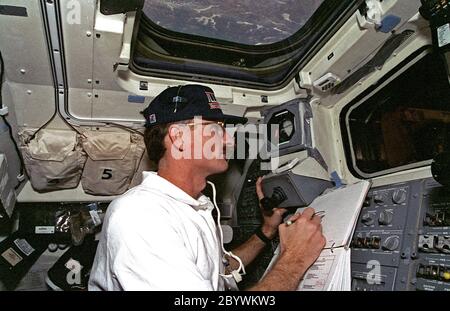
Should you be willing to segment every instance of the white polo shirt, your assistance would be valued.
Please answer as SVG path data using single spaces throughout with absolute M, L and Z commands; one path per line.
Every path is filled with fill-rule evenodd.
M 209 198 L 203 195 L 197 200 L 193 198 L 176 186 L 153 172 L 144 172 L 143 182 L 112 202 L 107 211 L 89 282 L 89 290 L 224 290 L 224 283 L 218 272 L 223 272 L 222 252 L 217 233 L 217 227 L 211 214 L 214 207 Z

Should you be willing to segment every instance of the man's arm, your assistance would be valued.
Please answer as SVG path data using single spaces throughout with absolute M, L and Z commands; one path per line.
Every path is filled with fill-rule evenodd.
M 232 250 L 232 253 L 240 258 L 245 267 L 249 264 L 259 255 L 266 245 L 255 233 L 249 239 L 238 247 Z M 270 239 L 274 237 L 276 233 L 272 229 L 268 229 L 263 226 L 262 229 L 263 234 Z M 230 264 L 229 268 L 232 270 L 238 269 L 239 265 L 237 261 L 233 259 L 228 257 Z
M 264 248 L 266 244 L 254 233 L 249 239 L 238 247 L 232 250 L 232 253 L 238 256 L 242 261 L 245 267 L 246 266 L 251 263 L 261 252 Z M 272 214 L 270 216 L 261 209 L 264 221 L 261 229 L 262 233 L 270 240 L 276 236 L 278 229 L 279 224 L 282 222 L 282 217 L 286 210 L 287 209 L 278 208 L 274 209 Z M 264 196 L 261 185 L 262 178 L 258 178 L 256 185 L 256 189 L 258 200 L 261 200 Z M 232 258 L 228 258 L 230 262 L 230 266 L 229 267 L 230 271 L 237 269 L 239 266 L 238 262 Z
M 280 255 L 273 267 L 260 282 L 249 290 L 295 290 L 304 274 L 317 258 L 325 245 L 326 240 L 322 233 L 321 218 L 314 215 L 314 209 L 308 208 L 301 214 L 296 214 L 289 219 L 294 223 L 289 226 L 282 224 L 282 216 L 286 210 L 284 209 L 274 209 L 272 215 L 268 216 L 263 213 L 264 219 L 264 223 L 262 227 L 262 233 L 271 240 L 279 231 L 281 248 Z M 254 234 L 243 244 L 232 251 L 235 255 L 239 256 L 245 266 L 252 262 L 263 249 L 265 244 L 259 237 Z M 256 186 L 258 198 L 260 201 L 264 196 L 261 185 L 261 179 L 258 179 Z M 237 269 L 239 265 L 236 260 L 230 258 L 230 266 L 228 267 L 230 271 Z
M 301 214 L 297 214 L 290 218 L 292 225 L 281 224 L 279 227 L 280 241 L 281 247 L 280 256 L 272 268 L 260 282 L 249 290 L 262 290 L 266 291 L 281 290 L 289 291 L 297 289 L 298 285 L 306 271 L 317 259 L 326 243 L 326 240 L 322 233 L 321 218 L 314 215 L 314 209 L 308 208 Z

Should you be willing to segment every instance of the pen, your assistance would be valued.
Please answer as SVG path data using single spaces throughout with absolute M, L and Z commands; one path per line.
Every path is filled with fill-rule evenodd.
M 322 218 L 326 215 L 325 211 L 318 211 L 316 212 L 312 215 L 311 220 L 314 216 L 318 216 Z M 288 220 L 284 223 L 288 226 L 292 225 L 294 222 L 295 221 Z

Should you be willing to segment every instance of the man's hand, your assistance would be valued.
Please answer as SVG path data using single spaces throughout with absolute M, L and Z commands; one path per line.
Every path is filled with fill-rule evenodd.
M 316 260 L 326 244 L 326 240 L 322 233 L 321 217 L 313 214 L 316 212 L 311 208 L 306 208 L 302 213 L 298 213 L 294 215 L 289 219 L 291 224 L 289 225 L 283 223 L 279 227 L 281 250 L 281 254 L 294 258 L 299 261 L 298 264 L 308 269 Z
M 280 255 L 272 268 L 261 281 L 249 290 L 257 290 L 270 291 L 277 290 L 296 290 L 301 279 L 312 264 L 316 261 L 326 244 L 326 240 L 322 233 L 321 217 L 316 215 L 314 209 L 310 208 L 306 208 L 302 213 L 297 213 L 290 218 L 289 225 L 284 223 L 280 224 L 278 228 L 280 239 Z M 284 210 L 277 212 L 278 209 L 274 209 L 273 215 L 265 217 L 265 225 L 272 226 L 281 221 Z M 258 197 L 262 200 L 263 196 L 260 178 L 257 182 Z
M 284 224 L 279 225 L 279 231 L 281 248 L 280 255 L 272 268 L 260 282 L 250 289 L 252 290 L 261 290 L 265 291 L 282 290 L 295 290 L 304 275 L 309 268 L 317 259 L 326 243 L 326 239 L 322 234 L 321 218 L 314 215 L 314 209 L 308 208 L 301 214 L 296 214 L 290 218 L 290 225 Z
M 261 230 L 268 238 L 272 239 L 276 235 L 278 227 L 282 221 L 282 215 L 288 210 L 281 208 L 274 208 L 269 216 L 263 209 L 260 204 L 260 208 L 263 216 L 263 224 Z M 259 202 L 264 198 L 264 194 L 262 188 L 261 181 L 262 183 L 262 177 L 258 177 L 256 184 L 256 190 Z
M 239 257 L 245 266 L 251 263 L 256 257 L 264 248 L 266 246 L 264 241 L 255 234 L 254 234 L 244 243 L 235 249 L 233 249 L 233 253 Z M 261 230 L 266 237 L 270 239 L 274 238 L 278 231 L 278 227 L 282 221 L 282 216 L 287 210 L 280 208 L 274 208 L 269 215 L 260 205 L 260 207 L 264 220 Z M 264 198 L 264 196 L 261 185 L 262 178 L 258 178 L 256 185 L 256 190 L 259 201 Z M 230 262 L 230 266 L 231 270 L 237 269 L 239 265 L 236 260 L 232 259 Z

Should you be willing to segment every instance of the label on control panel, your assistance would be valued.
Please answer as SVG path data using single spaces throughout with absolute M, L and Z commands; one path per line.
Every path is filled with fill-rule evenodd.
M 439 46 L 440 47 L 447 46 L 445 45 L 450 44 L 450 23 L 449 23 L 442 26 L 437 29 L 438 42 Z
M 10 248 L 8 249 L 2 253 L 2 257 L 12 266 L 16 266 L 17 264 L 23 260 L 23 258 L 12 248 Z
M 53 226 L 36 226 L 35 229 L 35 234 L 54 234 L 55 232 L 55 227 Z

